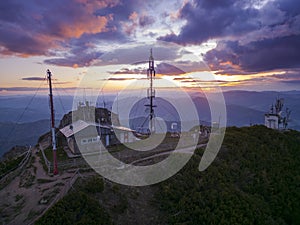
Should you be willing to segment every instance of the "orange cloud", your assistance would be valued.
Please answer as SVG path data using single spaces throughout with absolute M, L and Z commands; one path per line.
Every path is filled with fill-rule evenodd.
M 133 12 L 129 17 L 130 20 L 134 21 L 138 19 L 138 13 L 137 12 Z
M 108 22 L 108 18 L 104 16 L 99 16 L 95 19 L 86 21 L 79 21 L 75 23 L 75 24 L 71 26 L 68 24 L 63 24 L 61 27 L 62 32 L 63 36 L 69 38 L 74 37 L 79 38 L 83 33 L 93 34 L 105 31 L 106 30 L 106 26 Z

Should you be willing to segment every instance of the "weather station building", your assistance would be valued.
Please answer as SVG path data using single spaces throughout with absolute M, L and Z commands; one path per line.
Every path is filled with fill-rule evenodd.
M 72 113 L 69 113 L 63 120 L 62 124 L 60 131 L 63 135 L 66 141 L 68 148 L 72 154 L 76 155 L 81 154 L 80 150 L 88 151 L 92 151 L 98 147 L 101 141 L 104 146 L 111 146 L 116 144 L 133 142 L 137 140 L 134 134 L 133 130 L 125 127 L 112 124 L 111 119 L 111 112 L 107 109 L 97 108 L 88 104 L 82 105 L 84 104 L 80 103 L 77 110 L 73 112 L 73 120 L 75 119 L 75 121 L 72 121 Z M 91 114 L 94 113 L 94 116 Z
M 279 129 L 279 115 L 272 113 L 266 113 L 265 116 L 265 126 L 272 129 Z
M 93 145 L 99 145 L 101 140 L 104 146 L 109 146 L 122 143 L 128 143 L 136 141 L 138 139 L 134 135 L 134 131 L 128 128 L 119 126 L 107 125 L 103 125 L 96 123 L 92 123 L 81 120 L 79 120 L 59 130 L 65 136 L 67 143 L 68 147 L 73 154 L 80 154 L 79 145 L 81 150 L 89 151 L 93 151 Z
M 283 129 L 283 130 L 287 129 L 287 126 L 290 119 L 291 110 L 288 109 L 290 108 L 286 108 L 283 112 L 284 100 L 283 98 L 277 99 L 276 101 L 275 105 L 272 105 L 269 112 L 265 114 L 265 126 L 272 129 L 278 129 L 276 130 Z

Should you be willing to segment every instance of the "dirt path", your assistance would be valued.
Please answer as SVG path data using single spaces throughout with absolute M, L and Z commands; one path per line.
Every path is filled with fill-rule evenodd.
M 41 163 L 40 162 L 40 157 L 34 153 L 31 160 L 21 173 L 16 177 L 5 187 L 0 191 L 0 224 L 29 224 L 44 211 L 53 200 L 57 199 L 58 195 L 68 183 L 72 176 L 72 173 L 65 172 L 57 176 L 53 177 L 48 176 Z M 33 152 L 35 152 L 34 148 Z

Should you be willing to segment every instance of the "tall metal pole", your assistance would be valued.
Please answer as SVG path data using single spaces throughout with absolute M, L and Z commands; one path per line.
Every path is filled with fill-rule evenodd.
M 150 79 L 150 86 L 148 89 L 147 96 L 148 94 L 148 99 L 150 100 L 150 104 L 144 105 L 147 106 L 150 108 L 149 119 L 149 128 L 151 133 L 155 132 L 155 125 L 153 122 L 154 116 L 155 118 L 154 111 L 154 107 L 156 107 L 154 104 L 153 100 L 155 97 L 155 90 L 153 87 L 153 80 L 155 76 L 156 73 L 154 67 L 154 60 L 152 52 L 152 48 L 150 51 L 149 63 L 149 67 L 147 71 L 147 78 Z
M 53 169 L 53 174 L 56 175 L 58 174 L 57 162 L 56 151 L 57 150 L 56 145 L 55 127 L 55 123 L 54 106 L 53 101 L 52 86 L 51 77 L 52 75 L 49 69 L 47 71 L 47 78 L 49 82 L 49 92 L 50 92 L 49 96 L 50 100 L 51 118 L 51 126 L 52 138 L 53 156 L 53 164 L 54 168 Z

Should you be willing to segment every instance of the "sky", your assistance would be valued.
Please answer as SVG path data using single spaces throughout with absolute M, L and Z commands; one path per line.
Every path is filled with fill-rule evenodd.
M 147 61 L 152 47 L 157 71 L 156 84 L 158 88 L 182 87 L 188 90 L 196 90 L 200 87 L 207 90 L 214 90 L 217 86 L 224 90 L 250 90 L 259 91 L 270 90 L 279 91 L 300 90 L 300 0 L 174 0 L 170 1 L 118 0 L 55 0 L 51 1 L 21 0 L 0 1 L 0 95 L 19 94 L 31 94 L 39 90 L 47 92 L 46 69 L 51 70 L 55 87 L 68 95 L 79 89 L 99 89 L 109 92 L 119 90 L 127 86 L 133 87 L 146 78 Z

